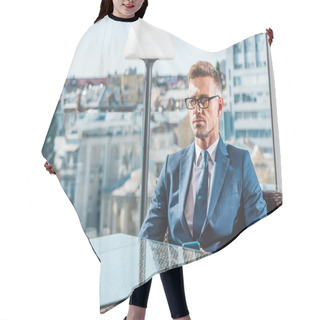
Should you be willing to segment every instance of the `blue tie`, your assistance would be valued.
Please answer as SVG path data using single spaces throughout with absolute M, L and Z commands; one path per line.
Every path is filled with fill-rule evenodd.
M 196 194 L 196 198 L 194 210 L 193 225 L 193 239 L 198 240 L 206 217 L 207 211 L 208 186 L 208 155 L 209 157 L 208 151 L 204 150 L 200 153 L 202 154 L 203 162 L 202 170 L 200 179 Z

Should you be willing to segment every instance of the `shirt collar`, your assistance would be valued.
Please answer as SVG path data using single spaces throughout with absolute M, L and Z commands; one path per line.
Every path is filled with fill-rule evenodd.
M 220 137 L 218 137 L 218 139 L 206 149 L 208 151 L 209 155 L 209 161 L 211 158 L 213 164 L 215 160 L 215 156 L 217 147 Z M 199 159 L 202 149 L 198 146 L 196 142 L 195 143 L 195 153 L 196 151 L 195 163 L 197 166 L 200 165 L 199 161 L 200 161 Z

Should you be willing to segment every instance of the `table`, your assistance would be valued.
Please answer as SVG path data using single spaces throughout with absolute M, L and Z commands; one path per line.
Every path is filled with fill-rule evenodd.
M 100 312 L 104 313 L 128 298 L 131 294 L 133 290 L 149 280 L 154 275 L 168 270 L 198 260 L 212 253 L 202 253 L 198 250 L 187 248 L 162 242 L 155 241 L 124 234 L 113 234 L 111 235 L 89 239 L 91 244 L 101 263 L 100 272 Z

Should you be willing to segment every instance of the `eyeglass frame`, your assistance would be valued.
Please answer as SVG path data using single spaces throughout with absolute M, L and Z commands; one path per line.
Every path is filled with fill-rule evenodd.
M 202 97 L 197 99 L 193 98 L 185 98 L 185 103 L 186 107 L 188 110 L 192 110 L 196 108 L 196 106 L 197 104 L 200 109 L 207 109 L 209 106 L 210 101 L 215 98 L 217 97 L 221 98 L 220 97 L 219 95 L 214 95 L 216 96 L 208 97 Z M 200 105 L 200 100 L 202 99 L 204 98 L 208 99 L 208 106 L 206 107 L 205 108 Z M 190 100 L 194 100 L 196 103 L 194 107 L 192 108 L 188 108 L 188 101 Z

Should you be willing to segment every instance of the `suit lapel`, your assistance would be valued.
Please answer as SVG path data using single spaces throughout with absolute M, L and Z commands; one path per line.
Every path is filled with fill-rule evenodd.
M 211 194 L 207 217 L 202 230 L 201 234 L 202 234 L 212 216 L 214 211 L 223 186 L 226 175 L 229 165 L 230 159 L 224 143 L 220 136 L 219 142 L 217 148 L 215 160 L 215 173 L 213 181 L 211 182 L 211 186 L 210 190 Z
M 184 213 L 184 209 L 186 202 L 186 198 L 188 193 L 193 165 L 195 154 L 195 145 L 194 143 L 184 150 L 185 151 L 180 160 L 179 177 L 179 208 L 180 220 L 183 228 L 186 234 L 188 234 L 192 238 L 189 228 L 186 221 Z

